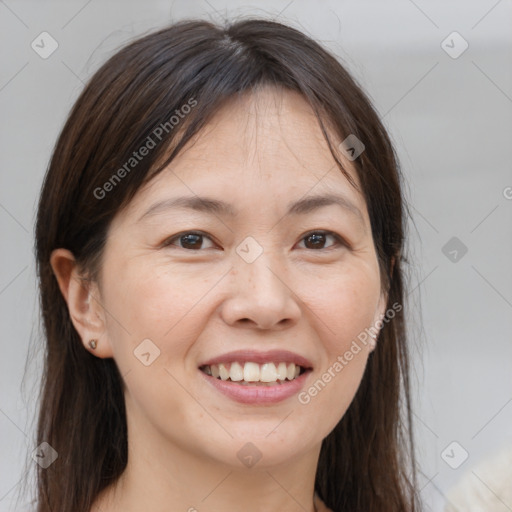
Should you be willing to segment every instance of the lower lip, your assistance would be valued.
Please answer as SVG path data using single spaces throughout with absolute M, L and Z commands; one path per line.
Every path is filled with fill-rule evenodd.
M 229 381 L 224 381 L 208 375 L 200 370 L 198 370 L 207 381 L 211 385 L 226 396 L 239 403 L 252 404 L 256 404 L 277 403 L 299 393 L 310 371 L 310 369 L 298 377 L 291 381 L 285 381 L 281 384 L 277 384 L 272 386 L 252 385 L 244 385 Z

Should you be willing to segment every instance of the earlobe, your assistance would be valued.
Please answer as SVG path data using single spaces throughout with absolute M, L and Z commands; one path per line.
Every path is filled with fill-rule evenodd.
M 376 322 L 384 318 L 384 317 L 386 313 L 386 309 L 388 298 L 388 294 L 386 293 L 382 293 L 380 299 L 377 311 L 376 320 Z
M 87 280 L 79 273 L 75 259 L 72 253 L 66 249 L 60 248 L 54 250 L 51 255 L 50 263 L 62 294 L 67 304 L 69 315 L 74 327 L 78 333 L 85 348 L 99 357 L 112 357 L 112 350 L 106 332 L 106 327 L 104 311 L 98 299 L 98 288 L 96 284 Z
M 391 257 L 390 268 L 390 277 L 392 278 L 394 271 L 395 267 L 396 257 L 394 256 Z
M 382 293 L 380 297 L 378 305 L 375 313 L 371 331 L 372 333 L 369 345 L 370 351 L 371 353 L 376 347 L 376 346 L 380 331 L 383 325 L 382 320 L 385 316 L 388 297 L 387 293 Z

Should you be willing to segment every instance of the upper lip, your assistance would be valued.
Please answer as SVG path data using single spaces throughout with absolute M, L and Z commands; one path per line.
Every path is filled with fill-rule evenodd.
M 239 350 L 223 354 L 210 359 L 200 364 L 199 367 L 209 365 L 214 365 L 224 363 L 228 363 L 237 362 L 241 363 L 250 362 L 254 362 L 260 364 L 271 362 L 278 363 L 282 362 L 293 363 L 306 369 L 312 368 L 312 363 L 306 358 L 300 355 L 290 351 L 284 350 L 254 351 L 252 350 Z

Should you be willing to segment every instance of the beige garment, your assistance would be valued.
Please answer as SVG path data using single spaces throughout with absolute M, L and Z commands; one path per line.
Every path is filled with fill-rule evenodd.
M 510 512 L 512 508 L 512 446 L 503 449 L 496 455 L 472 468 L 469 468 L 461 479 L 447 494 L 447 504 L 443 512 Z
M 314 504 L 317 512 L 332 512 L 332 510 L 328 508 L 325 504 L 315 492 L 314 499 Z

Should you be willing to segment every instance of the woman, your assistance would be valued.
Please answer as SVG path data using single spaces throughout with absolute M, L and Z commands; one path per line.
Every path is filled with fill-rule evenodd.
M 368 98 L 333 56 L 299 31 L 272 21 L 244 20 L 223 28 L 204 21 L 184 21 L 139 39 L 119 51 L 96 72 L 76 102 L 58 140 L 41 192 L 36 229 L 36 246 L 43 318 L 48 343 L 38 433 L 45 463 L 38 466 L 38 511 L 289 511 L 417 511 L 403 299 L 403 251 L 405 216 L 398 167 L 392 145 Z

